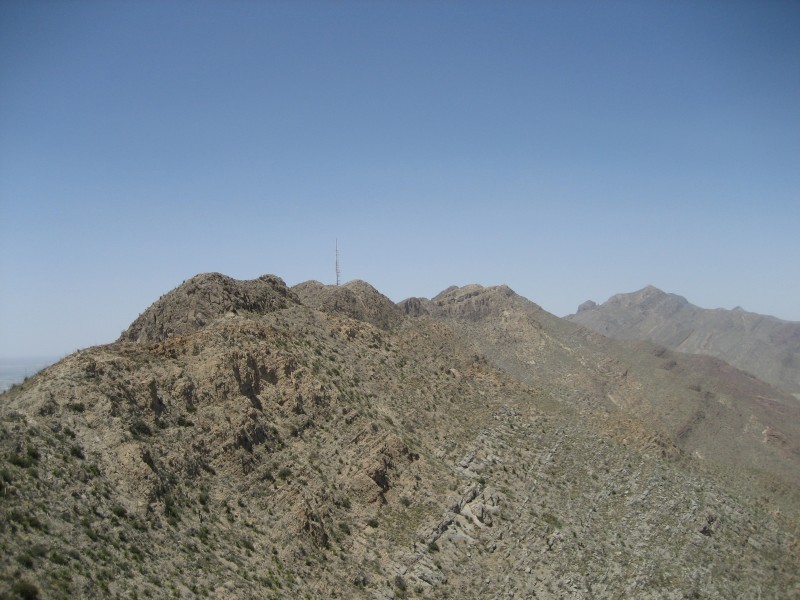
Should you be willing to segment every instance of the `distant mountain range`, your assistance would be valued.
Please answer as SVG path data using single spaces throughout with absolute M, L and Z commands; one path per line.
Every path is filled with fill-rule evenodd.
M 608 336 L 619 339 L 649 340 L 681 352 L 714 356 L 800 397 L 800 323 L 786 321 L 736 308 L 732 310 L 699 308 L 680 296 L 664 292 L 651 285 L 636 292 L 616 295 L 600 305 L 589 300 L 580 306 L 577 313 L 566 318 Z
M 113 343 L 76 352 L 0 395 L 0 598 L 361 598 L 366 599 L 525 598 L 800 598 L 800 401 L 787 392 L 710 356 L 685 354 L 648 341 L 613 339 L 551 314 L 507 287 L 452 286 L 433 298 L 410 298 L 397 304 L 362 280 L 335 287 L 312 281 L 291 287 L 272 274 L 244 282 L 212 272 L 191 278 L 157 300 Z M 686 301 L 666 295 L 679 314 Z M 661 294 L 651 289 L 641 294 L 657 304 Z

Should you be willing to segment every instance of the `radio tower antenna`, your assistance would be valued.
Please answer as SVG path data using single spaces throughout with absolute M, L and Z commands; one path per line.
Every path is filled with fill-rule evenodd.
M 336 279 L 336 285 L 339 286 L 340 284 L 340 276 L 341 274 L 340 269 L 340 265 L 338 245 L 338 237 L 336 240 L 336 261 L 335 265 Z

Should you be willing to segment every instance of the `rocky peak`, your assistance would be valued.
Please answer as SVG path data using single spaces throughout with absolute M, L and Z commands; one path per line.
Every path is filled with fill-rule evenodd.
M 414 317 L 418 317 L 431 314 L 429 306 L 431 301 L 425 298 L 411 297 L 399 302 L 398 305 L 402 312 L 406 315 Z
M 510 301 L 517 297 L 516 293 L 506 285 L 484 287 L 478 284 L 470 284 L 459 288 L 454 286 L 448 288 L 433 298 L 432 304 L 436 311 L 441 314 L 470 319 L 479 319 L 491 314 L 497 314 L 509 305 Z
M 343 314 L 351 318 L 370 323 L 380 328 L 388 330 L 399 324 L 403 317 L 402 310 L 388 298 L 366 282 L 359 280 L 353 280 L 341 286 L 325 285 L 317 281 L 308 281 L 297 285 L 292 288 L 303 304 L 315 309 L 330 313 Z
M 622 294 L 618 294 L 614 296 L 605 304 L 627 308 L 636 308 L 644 312 L 656 311 L 671 314 L 682 307 L 689 305 L 688 301 L 683 297 L 673 294 L 667 293 L 651 285 L 632 293 Z
M 630 339 L 650 340 L 681 352 L 710 355 L 723 360 L 795 395 L 800 395 L 800 324 L 790 322 L 746 311 L 738 306 L 732 310 L 701 308 L 690 303 L 683 297 L 648 286 L 633 293 L 618 294 L 592 310 L 580 311 L 567 319 L 611 337 Z
M 205 273 L 193 277 L 160 298 L 138 317 L 120 337 L 120 341 L 130 341 L 146 343 L 163 341 L 175 335 L 184 335 L 200 329 L 217 318 L 232 313 L 246 312 L 263 314 L 284 308 L 299 301 L 281 278 L 274 275 L 264 275 L 252 280 L 237 280 L 219 273 Z

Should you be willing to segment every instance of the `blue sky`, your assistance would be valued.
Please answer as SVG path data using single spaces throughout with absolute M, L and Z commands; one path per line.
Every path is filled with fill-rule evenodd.
M 0 8 L 0 356 L 59 355 L 113 339 L 154 300 L 197 272 L 219 271 L 240 279 L 274 272 L 292 285 L 309 279 L 334 282 L 334 243 L 339 240 L 343 279 L 364 279 L 393 299 L 434 295 L 451 284 L 505 284 L 560 316 L 589 298 L 599 301 L 652 284 L 706 307 L 743 308 L 800 321 L 800 5 L 796 2 L 155 2 L 48 2 L 4 0 Z

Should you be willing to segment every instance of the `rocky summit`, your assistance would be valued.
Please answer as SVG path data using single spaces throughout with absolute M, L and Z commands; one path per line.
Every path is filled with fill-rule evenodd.
M 588 301 L 580 305 L 576 314 L 566 317 L 572 321 L 614 338 L 649 340 L 681 352 L 714 356 L 781 388 L 800 398 L 800 324 L 746 311 L 740 307 L 730 310 L 701 308 L 690 303 L 684 297 L 664 292 L 652 286 L 628 294 L 617 294 L 601 305 Z
M 800 598 L 800 402 L 791 394 L 710 356 L 682 354 L 651 342 L 614 340 L 548 313 L 507 287 L 451 287 L 432 299 L 411 298 L 396 304 L 364 281 L 334 287 L 311 281 L 291 288 L 275 275 L 242 282 L 215 273 L 190 279 L 155 302 L 114 343 L 78 351 L 0 396 L 0 548 L 0 598 Z

